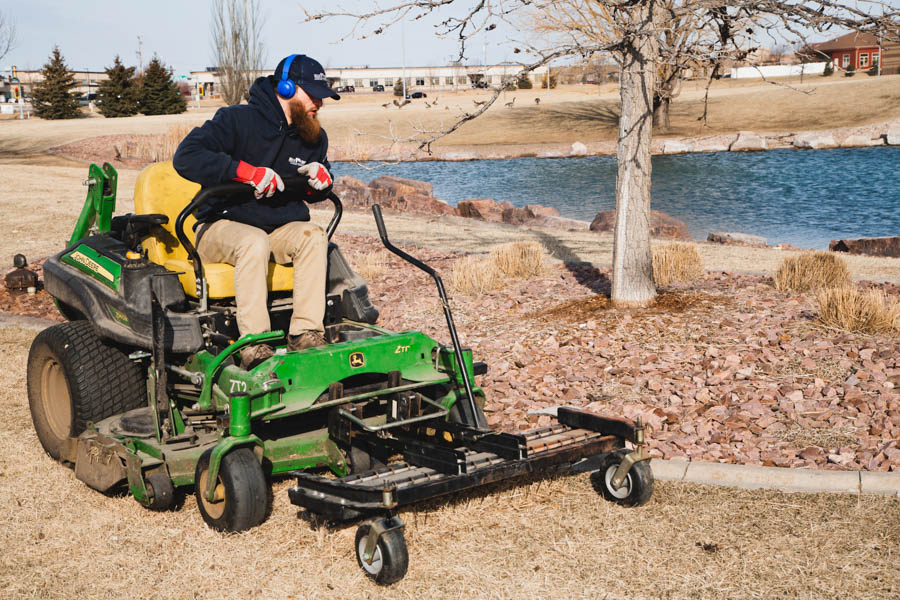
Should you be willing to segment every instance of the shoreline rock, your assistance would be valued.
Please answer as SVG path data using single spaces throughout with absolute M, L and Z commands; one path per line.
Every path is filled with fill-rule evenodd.
M 707 237 L 707 242 L 729 245 L 734 245 L 756 247 L 767 247 L 767 239 L 761 236 L 751 234 L 735 232 L 710 232 Z
M 900 257 L 900 236 L 882 237 L 832 240 L 829 245 L 829 251 L 842 252 L 852 254 L 887 257 L 895 258 Z

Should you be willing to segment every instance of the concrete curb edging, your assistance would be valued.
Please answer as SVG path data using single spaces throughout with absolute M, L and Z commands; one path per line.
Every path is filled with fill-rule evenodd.
M 876 494 L 900 497 L 900 473 L 799 469 L 677 460 L 654 459 L 649 463 L 655 478 L 664 481 L 679 481 L 699 484 L 728 486 L 746 489 L 764 489 L 788 492 L 815 492 Z

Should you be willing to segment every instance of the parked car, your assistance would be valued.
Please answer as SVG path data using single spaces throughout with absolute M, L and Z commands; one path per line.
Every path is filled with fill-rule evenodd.
M 96 102 L 97 98 L 97 93 L 91 93 L 89 94 L 85 94 L 79 97 L 78 102 L 80 106 L 87 106 L 91 102 Z
M 372 87 L 374 92 L 383 92 L 385 89 L 384 85 L 378 84 Z
M 472 84 L 472 88 L 487 88 L 488 86 L 487 82 L 483 81 L 484 80 L 480 80 L 478 81 L 474 81 Z
M 339 86 L 334 90 L 338 93 L 346 93 L 355 92 L 355 87 L 351 85 L 346 85 L 348 86 Z
M 419 91 L 415 91 L 417 92 L 413 92 L 407 97 L 415 99 L 421 98 L 425 98 L 427 97 L 427 93 Z

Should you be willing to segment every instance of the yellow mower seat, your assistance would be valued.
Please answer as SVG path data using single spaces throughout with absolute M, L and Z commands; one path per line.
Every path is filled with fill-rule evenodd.
M 179 274 L 179 279 L 187 295 L 197 298 L 197 293 L 192 264 L 185 250 L 175 235 L 175 223 L 179 214 L 200 190 L 200 185 L 189 181 L 177 174 L 171 162 L 151 164 L 139 174 L 135 187 L 134 202 L 135 214 L 166 214 L 170 221 L 161 227 L 158 234 L 144 240 L 143 245 L 149 260 Z M 221 299 L 234 297 L 233 266 L 223 263 L 204 263 L 203 267 L 210 299 Z M 268 291 L 290 291 L 293 287 L 293 267 L 270 262 L 267 277 Z M 197 219 L 190 215 L 185 222 L 185 234 L 192 243 L 196 243 L 193 226 Z

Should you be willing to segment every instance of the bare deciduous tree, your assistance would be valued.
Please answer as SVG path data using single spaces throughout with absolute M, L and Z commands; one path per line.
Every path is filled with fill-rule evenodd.
M 212 22 L 211 29 L 213 58 L 216 64 L 221 96 L 227 104 L 236 104 L 245 98 L 257 72 L 265 68 L 265 56 L 261 33 L 264 20 L 260 13 L 259 0 L 212 0 Z
M 16 43 L 16 30 L 15 23 L 6 15 L 0 12 L 0 61 L 4 58 L 8 52 L 14 48 Z
M 710 50 L 716 73 L 719 52 L 746 52 L 759 36 L 806 41 L 807 32 L 821 33 L 830 29 L 870 31 L 885 39 L 898 40 L 900 13 L 891 0 L 855 0 L 852 4 L 834 0 L 787 1 L 769 0 L 595 0 L 588 6 L 609 14 L 609 22 L 616 24 L 614 39 L 591 39 L 574 34 L 558 37 L 547 45 L 526 41 L 520 45 L 537 59 L 521 66 L 524 73 L 564 55 L 588 57 L 599 52 L 617 52 L 621 68 L 620 98 L 622 103 L 617 150 L 616 222 L 614 236 L 612 300 L 618 306 L 645 306 L 655 297 L 649 230 L 650 214 L 651 142 L 654 99 L 660 62 L 660 40 L 668 24 L 690 16 L 713 34 Z M 327 11 L 306 14 L 307 21 L 339 16 L 355 18 L 352 35 L 377 35 L 401 20 L 416 20 L 454 5 L 456 12 L 439 23 L 437 33 L 458 39 L 461 57 L 472 35 L 495 28 L 499 21 L 512 22 L 511 15 L 532 9 L 552 14 L 565 0 L 398 0 L 388 6 L 376 4 L 372 11 Z M 502 89 L 496 87 L 491 98 L 475 112 L 461 114 L 456 123 L 436 132 L 421 132 L 416 139 L 425 150 L 435 141 L 485 112 L 497 99 Z M 594 27 L 598 24 L 584 20 L 582 27 Z

